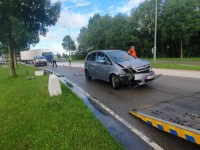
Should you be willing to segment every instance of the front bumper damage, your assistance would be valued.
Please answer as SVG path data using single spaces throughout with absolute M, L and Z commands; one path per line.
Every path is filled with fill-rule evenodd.
M 123 86 L 124 85 L 129 85 L 129 87 L 134 88 L 135 88 L 142 85 L 147 85 L 153 82 L 153 80 L 154 80 L 160 76 L 162 75 L 155 76 L 155 72 L 150 70 L 150 69 L 142 71 L 143 72 L 137 72 L 131 67 L 127 67 L 122 69 L 125 73 L 126 74 L 123 74 L 119 75 L 119 78 Z
M 48 64 L 46 63 L 48 62 L 42 61 L 38 62 L 35 62 L 35 65 L 38 66 L 44 65 L 44 66 Z

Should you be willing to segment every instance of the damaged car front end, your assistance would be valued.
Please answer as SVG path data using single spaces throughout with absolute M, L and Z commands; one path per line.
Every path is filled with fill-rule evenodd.
M 135 88 L 142 85 L 147 85 L 153 82 L 154 78 L 154 74 L 155 74 L 151 67 L 150 62 L 145 60 L 139 59 L 136 58 L 123 51 L 114 51 L 116 52 L 111 52 L 107 53 L 111 59 L 112 59 L 115 64 L 115 69 L 116 67 L 115 73 L 118 77 L 121 83 L 121 85 L 128 85 L 132 88 Z
M 154 73 L 155 75 L 154 71 L 152 71 L 150 64 L 145 65 L 141 66 L 140 66 L 133 69 L 133 67 L 131 66 L 124 67 L 120 65 L 123 68 L 121 69 L 123 73 L 118 75 L 120 80 L 123 86 L 124 85 L 128 85 L 133 88 L 143 85 L 152 83 L 154 79 Z

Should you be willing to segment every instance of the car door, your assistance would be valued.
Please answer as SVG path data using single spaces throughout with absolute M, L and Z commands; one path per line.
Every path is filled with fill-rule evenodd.
M 108 81 L 108 67 L 106 62 L 105 55 L 103 52 L 98 52 L 97 56 L 96 65 L 96 71 L 95 69 L 96 73 L 96 76 L 101 79 L 104 80 Z
M 91 76 L 96 76 L 95 71 L 96 65 L 95 67 L 96 59 L 97 52 L 94 52 L 90 54 L 91 55 L 87 57 L 89 57 L 88 60 L 88 69 Z

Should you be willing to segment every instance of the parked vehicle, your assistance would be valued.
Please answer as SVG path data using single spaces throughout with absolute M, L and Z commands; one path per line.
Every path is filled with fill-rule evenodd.
M 141 85 L 150 84 L 154 79 L 154 72 L 151 67 L 150 62 L 145 60 L 139 59 L 136 58 L 124 51 L 120 50 L 100 50 L 92 52 L 91 52 L 86 56 L 85 63 L 85 76 L 87 80 L 91 80 L 92 78 L 93 77 L 101 79 L 106 81 L 111 82 L 114 89 L 118 89 L 121 85 L 128 85 L 134 88 Z
M 44 56 L 48 62 L 52 63 L 53 61 L 53 53 L 51 52 L 42 52 L 42 56 Z
M 35 56 L 33 62 L 34 62 L 34 66 L 38 66 L 42 65 L 47 66 L 47 61 L 45 57 L 43 56 Z
M 21 51 L 20 52 L 21 59 L 24 63 L 25 61 L 25 64 L 33 63 L 33 60 L 35 56 L 42 56 L 42 53 L 45 52 L 51 52 L 49 50 L 45 49 L 35 49 L 35 50 Z

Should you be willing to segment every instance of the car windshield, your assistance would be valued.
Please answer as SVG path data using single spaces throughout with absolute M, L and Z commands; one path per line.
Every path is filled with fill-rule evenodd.
M 45 59 L 45 57 L 43 56 L 37 56 L 36 59 Z
M 41 55 L 45 56 L 52 56 L 52 53 L 50 52 L 46 52 Z
M 136 59 L 136 58 L 124 51 L 113 51 L 111 52 L 107 52 L 107 53 L 111 59 L 115 62 L 122 62 Z

